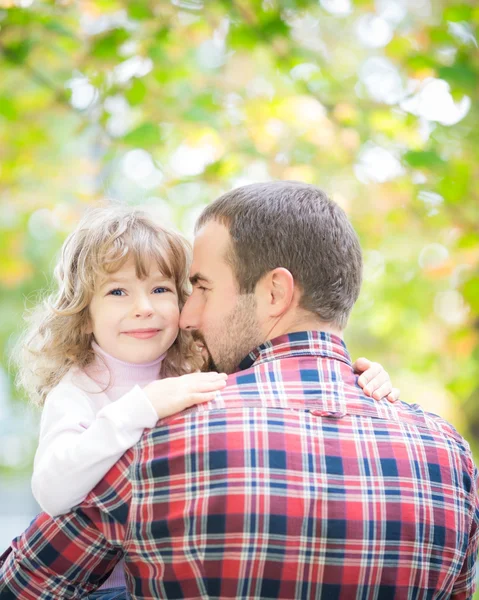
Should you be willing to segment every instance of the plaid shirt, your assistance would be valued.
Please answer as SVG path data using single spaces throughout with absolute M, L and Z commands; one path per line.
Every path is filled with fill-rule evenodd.
M 135 599 L 173 598 L 394 599 L 471 598 L 474 587 L 479 515 L 476 471 L 468 445 L 448 423 L 414 405 L 372 401 L 359 389 L 345 346 L 338 337 L 318 332 L 298 332 L 269 341 L 248 356 L 215 401 L 162 421 L 123 456 L 81 506 L 67 515 L 54 519 L 42 514 L 14 544 L 0 577 L 0 599 L 43 600 L 79 598 L 100 584 L 122 556 L 131 593 Z

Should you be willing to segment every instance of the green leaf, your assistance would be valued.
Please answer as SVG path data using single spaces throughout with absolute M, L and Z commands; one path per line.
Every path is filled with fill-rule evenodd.
M 444 160 L 434 151 L 408 151 L 402 156 L 406 163 L 415 168 L 428 168 L 432 169 L 440 167 L 444 164 Z
M 406 61 L 406 66 L 413 70 L 435 69 L 437 65 L 436 61 L 432 57 L 428 55 L 420 54 L 416 54 L 410 56 Z
M 131 131 L 123 137 L 123 141 L 132 145 L 145 148 L 156 146 L 161 142 L 162 138 L 159 126 L 153 123 L 146 122 Z
M 149 57 L 152 59 L 155 64 L 161 65 L 167 58 L 165 49 L 162 45 L 158 44 L 149 48 L 148 53 Z
M 60 35 L 75 39 L 76 39 L 76 35 L 71 29 L 66 27 L 61 21 L 60 19 L 44 18 L 42 21 L 43 26 L 49 31 L 56 33 Z
M 274 17 L 268 19 L 261 22 L 259 26 L 259 30 L 262 35 L 267 38 L 272 38 L 277 36 L 281 36 L 286 37 L 289 33 L 289 28 L 288 26 L 279 15 L 274 15 Z
M 257 34 L 251 26 L 247 25 L 237 25 L 232 27 L 229 36 L 229 41 L 232 48 L 239 49 L 247 49 L 251 50 L 255 48 L 261 40 L 259 39 Z
M 12 25 L 16 25 L 25 26 L 29 24 L 34 21 L 36 16 L 34 12 L 18 8 L 9 8 L 5 13 L 8 19 L 8 24 Z
M 387 55 L 397 59 L 402 59 L 408 55 L 413 47 L 413 42 L 409 37 L 405 36 L 399 37 L 399 36 L 393 38 L 386 48 Z
M 118 49 L 129 37 L 129 33 L 123 29 L 116 29 L 95 40 L 90 50 L 91 55 L 98 59 L 109 60 L 116 59 L 118 56 Z
M 469 189 L 471 184 L 471 167 L 469 163 L 465 162 L 457 162 L 448 165 L 449 168 L 444 172 L 444 176 L 438 187 L 438 191 L 444 198 L 447 203 L 452 204 L 457 204 L 464 201 L 468 196 Z
M 0 96 L 0 115 L 11 121 L 17 118 L 18 114 L 15 104 L 12 99 L 5 96 Z
M 479 247 L 479 234 L 474 232 L 468 232 L 462 236 L 458 242 L 458 248 L 470 248 Z
M 473 68 L 466 64 L 459 64 L 452 66 L 443 66 L 438 69 L 438 77 L 447 81 L 454 87 L 458 87 L 468 91 L 476 89 L 479 84 L 479 80 L 478 75 Z
M 459 4 L 446 7 L 444 13 L 444 21 L 451 21 L 455 22 L 466 21 L 470 21 L 472 17 L 473 11 L 473 6 L 466 4 Z
M 209 164 L 205 169 L 203 176 L 205 180 L 218 180 L 220 181 L 229 177 L 232 177 L 237 171 L 239 167 L 238 161 L 236 157 L 231 157 L 230 157 L 219 160 Z
M 475 313 L 479 313 L 479 277 L 477 276 L 468 280 L 464 285 L 462 291 L 465 299 Z
M 453 35 L 446 29 L 442 27 L 434 27 L 430 29 L 429 34 L 430 40 L 435 44 L 454 44 L 455 39 Z
M 133 19 L 138 20 L 142 20 L 152 18 L 153 14 L 147 0 L 135 0 L 135 2 L 130 2 L 128 5 L 128 16 Z
M 7 59 L 11 62 L 15 64 L 20 65 L 24 63 L 33 47 L 33 41 L 28 38 L 20 42 L 15 42 L 8 45 L 3 48 L 3 52 Z
M 194 104 L 192 103 L 183 114 L 183 117 L 189 121 L 215 123 L 218 116 L 218 105 L 214 93 L 208 92 L 197 96 Z
M 125 91 L 125 95 L 130 105 L 135 106 L 141 104 L 145 98 L 147 92 L 147 88 L 141 79 L 137 78 L 133 78 L 131 85 L 129 89 Z

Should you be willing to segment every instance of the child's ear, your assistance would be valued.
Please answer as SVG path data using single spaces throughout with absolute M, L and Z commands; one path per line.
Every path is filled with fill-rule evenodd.
M 89 315 L 86 315 L 86 320 L 83 327 L 82 328 L 83 333 L 86 334 L 92 334 L 93 332 L 93 325 L 91 319 Z

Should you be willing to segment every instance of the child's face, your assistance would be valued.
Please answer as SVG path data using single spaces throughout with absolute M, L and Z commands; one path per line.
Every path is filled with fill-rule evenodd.
M 179 311 L 177 294 L 174 282 L 162 275 L 155 264 L 151 264 L 148 276 L 145 280 L 137 279 L 134 263 L 131 258 L 120 270 L 99 282 L 89 307 L 90 315 L 90 330 L 99 346 L 110 355 L 122 361 L 139 364 L 153 361 L 171 347 L 178 334 Z

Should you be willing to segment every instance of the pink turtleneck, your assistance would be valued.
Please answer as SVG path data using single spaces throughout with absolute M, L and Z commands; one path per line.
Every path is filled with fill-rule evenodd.
M 109 385 L 105 392 L 109 399 L 113 402 L 117 400 L 132 389 L 137 384 L 141 389 L 159 377 L 160 367 L 165 355 L 165 353 L 152 362 L 140 364 L 130 363 L 122 361 L 108 354 L 94 341 L 91 346 L 97 356 L 97 360 L 86 368 L 86 373 L 102 386 Z M 104 369 L 106 364 L 108 370 Z
M 160 368 L 164 355 L 152 362 L 144 364 L 126 363 L 104 352 L 97 344 L 92 343 L 97 359 L 84 370 L 72 369 L 48 395 L 42 414 L 39 444 L 35 457 L 32 484 L 33 494 L 44 511 L 54 516 L 68 512 L 73 507 L 80 504 L 126 450 L 136 444 L 145 428 L 153 427 L 157 421 L 157 413 L 141 389 L 159 377 Z M 125 585 L 123 564 L 119 563 L 103 588 L 120 587 Z

